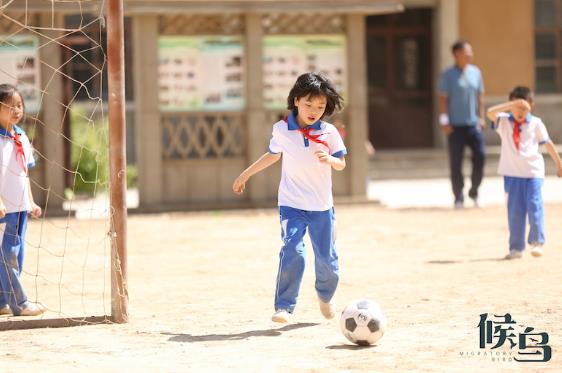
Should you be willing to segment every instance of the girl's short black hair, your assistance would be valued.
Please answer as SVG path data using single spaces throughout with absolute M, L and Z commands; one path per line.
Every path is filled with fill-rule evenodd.
M 528 87 L 524 86 L 517 86 L 510 92 L 509 96 L 509 100 L 522 99 L 526 100 L 527 101 L 532 101 L 533 99 L 533 94 L 532 90 Z
M 21 94 L 14 85 L 8 84 L 0 84 L 0 104 L 9 104 L 15 94 L 19 95 L 22 101 L 22 103 L 25 109 L 25 105 L 23 97 Z
M 296 109 L 295 100 L 310 95 L 311 97 L 325 96 L 327 101 L 326 107 L 321 118 L 332 115 L 336 109 L 341 110 L 343 106 L 343 98 L 336 90 L 330 80 L 321 74 L 313 72 L 310 72 L 300 75 L 297 79 L 289 94 L 287 101 L 287 107 L 290 111 Z

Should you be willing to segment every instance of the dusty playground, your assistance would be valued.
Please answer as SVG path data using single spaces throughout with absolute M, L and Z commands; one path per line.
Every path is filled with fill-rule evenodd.
M 388 332 L 376 346 L 362 349 L 348 344 L 339 330 L 338 319 L 327 321 L 320 316 L 313 287 L 313 255 L 309 249 L 308 265 L 293 323 L 283 326 L 270 322 L 280 242 L 278 218 L 275 210 L 237 211 L 129 216 L 129 265 L 130 323 L 121 325 L 99 325 L 54 329 L 1 331 L 0 368 L 1 373 L 28 371 L 47 372 L 219 372 L 223 371 L 264 372 L 308 371 L 315 372 L 373 371 L 384 372 L 427 372 L 562 371 L 562 296 L 562 204 L 546 205 L 547 237 L 546 255 L 538 260 L 528 255 L 517 261 L 498 260 L 506 254 L 507 229 L 504 206 L 497 206 L 459 211 L 448 209 L 389 209 L 374 204 L 337 206 L 338 242 L 342 280 L 337 294 L 338 310 L 354 298 L 365 297 L 379 301 L 389 320 Z M 527 363 L 503 361 L 476 355 L 479 351 L 478 321 L 481 313 L 511 314 L 518 326 L 525 325 L 549 334 L 553 355 L 549 363 Z M 34 285 L 32 277 L 26 276 L 26 284 L 31 294 L 40 288 L 39 300 L 54 310 L 59 306 L 60 290 L 55 286 Z M 49 226 L 64 227 L 64 218 L 48 222 L 33 222 L 29 228 L 29 241 L 50 236 Z M 78 221 L 73 223 L 72 234 L 78 236 L 93 229 L 104 229 L 106 221 Z M 83 280 L 81 268 L 67 261 L 63 281 L 80 284 Z M 25 268 L 32 271 L 36 268 L 35 255 L 30 247 Z M 48 267 L 48 259 L 43 258 L 42 274 Z M 57 312 L 51 311 L 44 317 L 55 317 Z

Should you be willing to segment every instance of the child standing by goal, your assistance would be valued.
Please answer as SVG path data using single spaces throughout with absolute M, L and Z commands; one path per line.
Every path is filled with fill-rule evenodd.
M 562 177 L 562 161 L 549 137 L 545 126 L 541 119 L 531 114 L 534 101 L 532 91 L 526 87 L 518 86 L 513 89 L 509 96 L 510 101 L 488 109 L 487 116 L 493 123 L 492 128 L 498 132 L 502 142 L 498 172 L 504 176 L 504 186 L 507 194 L 508 222 L 510 235 L 509 240 L 509 252 L 505 259 L 514 259 L 521 258 L 526 246 L 525 241 L 527 215 L 530 227 L 528 242 L 532 246 L 531 253 L 534 257 L 540 257 L 543 253 L 542 247 L 545 241 L 544 226 L 544 210 L 542 196 L 542 187 L 545 173 L 544 168 L 544 160 L 538 146 L 544 144 L 548 152 L 557 165 L 557 176 Z
M 343 100 L 330 81 L 320 74 L 307 73 L 300 76 L 291 90 L 288 97 L 289 115 L 273 125 L 273 131 L 268 151 L 249 167 L 234 181 L 233 190 L 238 194 L 242 193 L 249 178 L 273 164 L 282 158 L 282 172 L 278 195 L 278 202 L 282 232 L 283 245 L 281 249 L 275 296 L 273 321 L 284 323 L 288 321 L 295 308 L 305 266 L 305 251 L 303 237 L 308 229 L 315 256 L 316 287 L 321 313 L 328 319 L 334 318 L 335 310 L 332 299 L 336 290 L 339 278 L 338 258 L 335 243 L 335 214 L 333 204 L 331 170 L 343 170 L 346 165 L 344 156 L 347 152 L 338 130 L 332 124 L 322 121 L 323 117 L 341 109 Z
M 44 312 L 44 308 L 37 304 L 29 302 L 20 280 L 24 255 L 24 246 L 28 212 L 34 217 L 40 217 L 41 209 L 33 200 L 27 170 L 35 165 L 30 142 L 25 133 L 18 125 L 24 117 L 24 105 L 23 98 L 13 85 L 5 84 L 0 84 L 0 291 L 0 314 L 12 314 L 16 316 L 31 316 L 38 315 Z

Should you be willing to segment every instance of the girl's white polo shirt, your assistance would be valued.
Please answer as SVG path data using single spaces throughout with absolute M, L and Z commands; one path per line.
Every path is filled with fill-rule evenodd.
M 539 150 L 539 145 L 546 143 L 549 139 L 548 133 L 544 124 L 540 118 L 529 114 L 524 122 L 521 126 L 519 150 L 516 147 L 513 139 L 514 125 L 514 121 L 513 116 L 509 113 L 499 113 L 496 122 L 492 127 L 499 135 L 501 139 L 501 150 L 498 171 L 499 175 L 526 178 L 544 178 L 545 172 L 544 158 Z
M 309 134 L 314 135 L 320 135 L 319 139 L 329 144 L 329 151 L 324 145 L 313 142 L 307 139 L 298 131 L 299 127 L 293 114 L 289 114 L 287 121 L 281 120 L 273 125 L 273 131 L 268 151 L 275 154 L 282 153 L 282 172 L 278 195 L 278 205 L 310 211 L 325 211 L 333 207 L 332 186 L 332 167 L 319 161 L 315 153 L 316 151 L 323 150 L 338 158 L 348 153 L 339 133 L 335 126 L 327 122 L 319 121 L 310 126 L 314 129 Z
M 28 187 L 27 174 L 17 159 L 16 154 L 16 145 L 14 141 L 4 129 L 0 126 L 0 195 L 8 213 L 24 211 L 31 211 L 31 204 Z M 21 128 L 14 126 L 14 131 L 20 135 L 20 139 L 23 147 L 26 161 L 28 168 L 32 168 L 35 164 L 32 147 L 28 138 L 25 133 Z

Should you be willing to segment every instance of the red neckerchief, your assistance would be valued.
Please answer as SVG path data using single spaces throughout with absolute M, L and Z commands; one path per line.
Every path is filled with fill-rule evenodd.
M 23 145 L 21 140 L 20 139 L 21 135 L 17 133 L 13 133 L 15 134 L 10 136 L 10 137 L 14 142 L 16 146 L 16 157 L 17 161 L 20 165 L 24 171 L 27 176 L 28 170 L 27 163 Z
M 323 134 L 314 135 L 310 133 L 310 132 L 315 129 L 311 126 L 310 126 L 303 128 L 299 127 L 298 130 L 305 138 L 313 142 L 323 145 L 328 149 L 328 153 L 330 153 L 330 148 L 327 142 L 319 139 Z M 285 116 L 284 121 L 288 123 L 288 116 Z
M 516 149 L 519 150 L 520 146 L 520 142 L 521 126 L 526 122 L 518 122 L 517 120 L 513 119 L 514 124 L 513 131 L 513 139 Z

